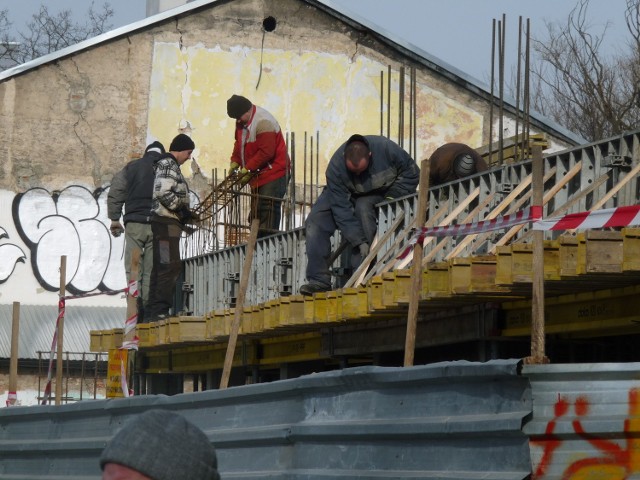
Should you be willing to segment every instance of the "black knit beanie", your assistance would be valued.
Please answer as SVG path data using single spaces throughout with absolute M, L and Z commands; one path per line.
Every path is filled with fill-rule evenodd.
M 245 97 L 233 94 L 228 100 L 227 103 L 227 110 L 228 116 L 235 119 L 239 119 L 243 115 L 252 107 L 252 102 Z
M 180 134 L 175 137 L 171 143 L 169 151 L 178 152 L 189 150 L 192 150 L 196 147 L 193 141 L 188 135 L 184 134 Z
M 154 141 L 146 147 L 145 152 L 146 153 L 148 153 L 153 152 L 162 154 L 165 153 L 165 149 L 161 142 L 157 141 Z
M 153 409 L 137 416 L 116 433 L 103 452 L 100 458 L 100 466 L 102 470 L 109 462 L 128 467 L 155 480 L 220 480 L 217 468 L 217 461 L 215 449 L 203 431 L 177 413 L 165 410 Z

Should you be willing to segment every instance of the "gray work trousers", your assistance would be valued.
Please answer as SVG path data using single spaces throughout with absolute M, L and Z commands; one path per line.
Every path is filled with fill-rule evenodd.
M 131 269 L 131 260 L 135 249 L 140 249 L 140 258 L 138 282 L 139 297 L 143 306 L 147 306 L 149 299 L 149 289 L 151 272 L 153 265 L 153 235 L 150 223 L 144 223 L 128 222 L 125 227 L 125 247 L 124 258 L 127 283 L 130 279 Z
M 327 264 L 331 253 L 330 238 L 338 227 L 333 216 L 331 208 L 331 198 L 326 189 L 313 206 L 305 222 L 305 232 L 307 259 L 306 276 L 308 282 L 325 287 L 331 287 L 331 265 Z M 351 201 L 354 214 L 359 220 L 367 242 L 370 246 L 377 230 L 377 213 L 375 205 L 383 200 L 384 196 L 376 194 L 352 197 Z M 354 272 L 364 259 L 361 256 L 357 245 L 352 245 L 351 260 L 351 266 Z

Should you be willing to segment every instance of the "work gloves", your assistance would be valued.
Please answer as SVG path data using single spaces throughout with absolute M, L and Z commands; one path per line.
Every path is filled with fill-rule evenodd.
M 178 212 L 180 219 L 183 224 L 197 224 L 200 220 L 200 216 L 194 211 L 187 207 L 183 207 Z
M 369 253 L 370 247 L 368 243 L 363 243 L 358 246 L 359 252 L 362 258 L 365 258 Z
M 238 173 L 240 184 L 243 186 L 247 184 L 252 177 L 252 173 L 250 171 L 243 167 Z
M 229 176 L 235 175 L 239 182 L 240 186 L 244 186 L 248 183 L 252 176 L 252 172 L 251 172 L 245 168 L 240 166 L 237 162 L 231 161 L 229 168 Z

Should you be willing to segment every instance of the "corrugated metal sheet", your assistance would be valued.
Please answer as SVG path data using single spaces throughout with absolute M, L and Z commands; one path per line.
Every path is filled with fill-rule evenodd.
M 64 338 L 63 349 L 68 352 L 90 352 L 90 330 L 106 330 L 123 327 L 126 317 L 126 307 L 66 306 L 64 314 L 63 334 Z M 19 327 L 18 357 L 24 359 L 38 359 L 37 351 L 49 352 L 52 344 L 55 327 L 59 312 L 57 305 L 20 305 L 19 316 L 20 320 Z M 11 354 L 11 345 L 13 310 L 13 305 L 0 305 L 0 358 L 9 358 Z M 69 355 L 70 360 L 80 360 L 82 355 Z
M 530 457 L 527 437 L 521 431 L 523 419 L 531 414 L 532 405 L 528 381 L 517 373 L 519 362 L 515 360 L 499 360 L 486 363 L 450 362 L 406 368 L 362 367 L 309 375 L 298 379 L 172 396 L 144 396 L 60 406 L 16 407 L 0 410 L 0 479 L 96 479 L 100 477 L 98 457 L 106 442 L 130 416 L 152 407 L 166 408 L 180 412 L 203 429 L 217 448 L 222 478 L 246 479 L 265 478 L 309 479 L 355 478 L 493 479 L 522 479 L 530 476 Z
M 522 374 L 530 379 L 533 396 L 533 418 L 524 425 L 524 432 L 530 437 L 533 470 L 535 479 L 621 479 L 640 478 L 639 440 L 640 428 L 640 363 L 635 363 L 593 364 L 525 365 Z

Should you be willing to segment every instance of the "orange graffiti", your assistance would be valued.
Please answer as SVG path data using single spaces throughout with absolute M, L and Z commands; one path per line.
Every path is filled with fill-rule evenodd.
M 565 468 L 561 478 L 565 480 L 594 480 L 598 479 L 617 480 L 627 479 L 631 475 L 640 474 L 640 440 L 631 432 L 638 432 L 640 428 L 640 389 L 630 389 L 629 394 L 629 416 L 624 423 L 624 446 L 589 433 L 584 430 L 581 419 L 588 416 L 590 407 L 588 399 L 582 396 L 575 399 L 572 407 L 576 417 L 571 423 L 574 432 L 602 454 L 602 456 L 588 457 L 572 462 Z M 547 423 L 544 435 L 531 439 L 531 443 L 543 446 L 543 453 L 540 461 L 533 475 L 533 479 L 543 479 L 547 473 L 557 450 L 562 444 L 561 438 L 554 434 L 559 419 L 569 413 L 571 405 L 567 399 L 560 397 L 554 406 L 554 418 Z

